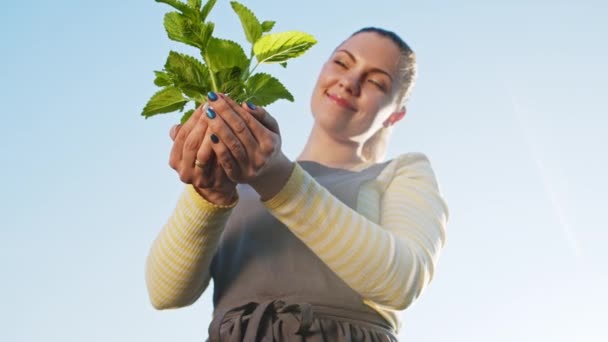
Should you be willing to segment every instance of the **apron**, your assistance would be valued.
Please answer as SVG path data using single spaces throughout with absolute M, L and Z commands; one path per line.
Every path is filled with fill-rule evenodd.
M 214 281 L 214 314 L 209 330 L 209 342 L 232 341 L 398 341 L 388 322 L 373 309 L 363 303 L 363 298 L 340 278 L 283 224 L 271 215 L 259 200 L 259 196 L 249 185 L 238 185 L 240 199 L 228 220 L 212 262 L 210 271 Z M 356 209 L 359 190 L 362 183 L 376 178 L 388 163 L 378 164 L 358 172 L 332 168 L 310 161 L 299 161 L 299 165 L 319 183 L 349 207 Z

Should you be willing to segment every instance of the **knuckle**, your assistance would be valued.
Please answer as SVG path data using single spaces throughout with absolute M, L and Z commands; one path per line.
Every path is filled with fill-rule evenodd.
M 169 159 L 169 165 L 172 169 L 177 170 L 178 165 L 178 161 L 177 158 L 172 155 Z
M 275 145 L 273 144 L 272 144 L 268 147 L 267 151 L 267 155 L 274 155 L 276 151 L 277 150 Z
M 221 158 L 220 160 L 220 164 L 224 169 L 227 173 L 232 173 L 234 170 L 234 168 L 231 161 L 230 161 L 226 158 Z
M 203 177 L 197 177 L 197 178 L 193 183 L 193 185 L 199 188 L 207 188 L 208 186 L 208 185 L 205 178 Z
M 190 129 L 189 127 L 183 127 L 183 126 L 178 130 L 176 132 L 175 137 L 175 141 L 183 141 L 188 136 Z
M 234 132 L 238 135 L 240 135 L 246 132 L 248 128 L 245 123 L 245 122 L 240 120 L 236 122 L 235 122 L 233 126 Z
M 170 160 L 169 162 L 169 166 L 172 167 L 170 168 L 177 171 L 177 167 L 176 163 L 175 163 Z
M 253 120 L 255 120 L 255 116 L 250 114 L 245 113 L 247 114 L 241 116 L 243 121 L 245 124 L 245 125 L 249 127 L 250 126 L 253 124 Z
M 255 160 L 253 164 L 255 170 L 259 170 L 263 168 L 265 165 L 266 164 L 264 159 L 262 158 L 258 158 L 260 159 Z
M 178 174 L 181 181 L 187 184 L 189 184 L 192 182 L 192 178 L 190 172 L 187 171 L 182 169 L 183 170 L 178 170 Z
M 229 146 L 230 151 L 236 156 L 239 157 L 243 155 L 244 153 L 244 149 L 240 142 L 236 141 L 231 141 L 228 146 Z
M 268 148 L 269 145 L 271 145 L 270 141 L 267 136 L 263 136 L 259 141 L 259 150 L 263 152 L 265 152 Z
M 197 150 L 201 144 L 200 138 L 196 137 L 189 136 L 186 140 L 184 144 L 184 149 L 189 150 Z
M 267 155 L 271 155 L 275 152 L 276 148 L 274 141 L 270 138 L 266 138 L 268 139 L 263 139 L 263 140 L 260 145 L 260 148 L 263 153 Z
M 220 166 L 224 168 L 225 168 L 231 164 L 231 157 L 228 152 L 229 151 L 222 151 L 217 153 L 217 161 Z

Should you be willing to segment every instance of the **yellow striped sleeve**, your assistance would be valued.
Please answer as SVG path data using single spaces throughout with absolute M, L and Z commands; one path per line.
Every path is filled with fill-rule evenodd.
M 342 279 L 368 302 L 383 310 L 402 310 L 412 303 L 431 280 L 440 251 L 444 243 L 447 218 L 447 207 L 439 191 L 435 176 L 428 160 L 424 155 L 412 153 L 400 156 L 388 165 L 368 189 L 365 185 L 362 189 L 371 193 L 359 197 L 359 213 L 341 202 L 318 183 L 297 164 L 288 182 L 278 194 L 264 203 L 271 213 L 281 221 L 329 266 Z
M 220 206 L 208 202 L 200 196 L 192 186 L 188 185 L 180 197 L 174 211 L 154 242 L 149 253 L 146 264 L 146 283 L 151 303 L 156 309 L 164 309 L 181 307 L 189 305 L 196 301 L 205 290 L 210 280 L 209 266 L 218 244 L 224 226 L 236 202 L 229 206 Z

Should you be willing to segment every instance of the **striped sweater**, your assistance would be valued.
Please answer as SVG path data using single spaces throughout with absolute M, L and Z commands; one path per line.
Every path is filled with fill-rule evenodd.
M 349 208 L 320 185 L 297 164 L 285 186 L 272 198 L 263 203 L 270 213 L 283 223 L 342 279 L 365 299 L 365 303 L 376 310 L 398 330 L 397 310 L 403 310 L 417 298 L 432 278 L 440 251 L 444 244 L 448 211 L 428 159 L 418 152 L 399 156 L 386 166 L 376 179 L 363 184 L 359 193 L 357 211 Z M 205 290 L 210 280 L 209 266 L 218 244 L 224 226 L 234 206 L 218 206 L 205 201 L 191 186 L 187 186 L 170 218 L 152 245 L 146 264 L 146 282 L 153 307 L 160 309 L 183 307 L 194 303 Z

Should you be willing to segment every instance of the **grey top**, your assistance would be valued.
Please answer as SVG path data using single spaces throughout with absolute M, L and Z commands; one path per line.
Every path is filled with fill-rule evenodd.
M 209 330 L 211 341 L 289 341 L 293 340 L 314 341 L 396 341 L 389 324 L 374 310 L 363 303 L 363 298 L 340 278 L 282 223 L 272 216 L 259 200 L 259 195 L 248 185 L 239 185 L 238 191 L 240 198 L 227 223 L 211 265 L 211 275 L 214 281 L 214 317 Z M 360 184 L 377 177 L 388 163 L 378 164 L 358 172 L 332 168 L 310 161 L 300 161 L 300 166 L 343 203 L 356 210 Z

